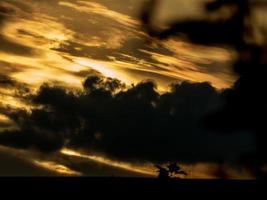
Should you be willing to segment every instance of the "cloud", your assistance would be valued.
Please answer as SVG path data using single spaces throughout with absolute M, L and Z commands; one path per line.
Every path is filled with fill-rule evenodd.
M 0 47 L 0 51 L 4 51 L 4 52 L 18 55 L 27 56 L 32 56 L 37 55 L 37 51 L 32 48 L 28 46 L 24 45 L 11 41 L 10 40 L 6 38 L 1 35 L 0 36 L 0 41 L 1 45 Z
M 4 115 L 16 108 L 22 107 L 26 108 L 29 106 L 24 104 L 26 103 L 22 101 L 24 97 L 28 94 L 30 90 L 28 86 L 26 84 L 20 83 L 6 75 L 1 75 L 0 73 L 0 112 L 3 116 Z M 2 120 L 0 117 L 0 121 Z
M 0 51 L 6 52 L 19 55 L 29 55 L 27 56 L 33 55 L 36 53 L 34 49 L 26 45 L 18 43 L 5 37 L 6 36 L 2 33 L 5 22 L 6 21 L 15 13 L 17 12 L 17 8 L 14 6 L 8 3 L 4 2 L 2 3 L 1 1 L 0 8 L 0 44 L 1 42 Z
M 267 111 L 266 84 L 266 76 L 267 72 L 266 67 L 266 61 L 263 59 L 266 54 L 266 48 L 259 46 L 248 46 L 240 51 L 240 59 L 236 62 L 234 67 L 241 76 L 231 89 L 226 90 L 223 95 L 226 100 L 225 106 L 215 113 L 209 116 L 208 120 L 209 126 L 213 128 L 213 130 L 219 130 L 223 132 L 233 132 L 239 129 L 253 131 L 256 138 L 257 150 L 257 154 L 253 156 L 254 157 L 247 161 L 251 164 L 260 166 L 265 164 L 267 160 L 264 152 L 266 152 L 266 144 L 267 138 L 265 133 L 266 131 L 266 118 L 265 118 Z M 250 58 L 244 57 L 243 52 L 249 53 Z M 262 173 L 259 177 L 263 177 Z
M 242 132 L 231 135 L 221 135 L 203 129 L 201 119 L 224 104 L 220 93 L 207 83 L 192 83 L 184 82 L 173 86 L 171 92 L 160 94 L 155 90 L 156 86 L 153 82 L 142 82 L 127 89 L 119 80 L 94 75 L 87 78 L 84 83 L 84 91 L 75 93 L 62 88 L 45 85 L 41 87 L 37 94 L 31 94 L 30 102 L 38 106 L 29 112 L 22 110 L 9 113 L 9 117 L 17 123 L 19 129 L 12 131 L 5 131 L 0 134 L 0 144 L 21 148 L 35 148 L 45 152 L 52 152 L 67 147 L 102 154 L 121 160 L 136 160 L 161 162 L 173 160 L 178 160 L 182 162 L 217 161 L 236 162 L 248 153 L 252 152 L 254 147 L 252 134 Z
M 58 3 L 60 4 L 59 5 L 67 7 L 72 8 L 80 12 L 91 13 L 89 14 L 93 13 L 104 16 L 108 18 L 112 18 L 122 25 L 126 26 L 124 27 L 134 28 L 139 25 L 139 22 L 136 20 L 127 15 L 111 10 L 104 6 L 100 4 L 95 2 L 81 1 L 77 1 L 75 5 L 75 3 L 66 2 L 62 1 Z
M 10 87 L 14 87 L 16 83 L 16 82 L 9 77 L 4 75 L 0 75 L 0 86 Z
M 189 48 L 184 48 L 181 44 L 176 49 L 177 43 L 157 44 L 152 44 L 148 42 L 149 38 L 141 29 L 140 25 L 132 26 L 139 20 L 128 14 L 122 10 L 121 3 L 114 5 L 109 1 L 104 0 L 97 3 L 93 2 L 89 2 L 63 1 L 88 10 L 83 12 L 73 8 L 60 5 L 59 1 L 49 1 L 41 2 L 31 1 L 23 2 L 6 0 L 0 3 L 4 6 L 4 3 L 14 10 L 10 15 L 9 13 L 2 29 L 2 33 L 4 40 L 7 45 L 0 47 L 4 49 L 0 54 L 0 60 L 5 63 L 5 71 L 8 71 L 7 66 L 11 66 L 9 72 L 15 67 L 19 70 L 10 74 L 14 79 L 28 84 L 36 88 L 45 81 L 56 83 L 70 87 L 81 87 L 80 83 L 82 76 L 77 77 L 71 74 L 79 74 L 79 70 L 84 72 L 87 68 L 92 68 L 108 76 L 119 78 L 129 84 L 138 82 L 148 78 L 155 79 L 159 84 L 159 89 L 166 90 L 171 82 L 186 80 L 199 82 L 206 80 L 213 83 L 213 86 L 220 88 L 229 87 L 234 79 L 230 71 L 222 70 L 223 64 L 218 67 L 208 67 L 218 60 L 219 64 L 223 62 L 219 54 L 226 54 L 222 50 L 218 51 L 218 55 L 214 53 L 215 57 L 214 60 L 207 59 L 208 53 L 201 48 L 197 48 L 196 53 L 187 53 L 194 51 Z M 100 68 L 91 65 L 91 61 L 87 66 L 81 66 L 77 60 L 95 60 L 104 63 Z M 142 3 L 127 1 L 130 7 L 134 6 L 133 10 L 138 11 Z M 176 65 L 170 58 L 170 56 L 175 56 Z M 217 49 L 211 49 L 212 52 L 217 52 Z M 25 43 L 30 47 L 25 49 Z M 126 6 L 125 10 L 132 10 Z M 11 41 L 16 44 L 10 44 Z M 199 52 L 201 56 L 197 56 Z
M 29 84 L 31 88 L 37 87 L 45 81 L 50 81 L 62 85 L 66 81 L 72 84 L 72 87 L 81 87 L 80 81 L 81 77 L 77 75 L 79 71 L 85 72 L 86 69 L 76 65 L 69 60 L 64 58 L 63 55 L 50 50 L 71 39 L 74 33 L 66 28 L 55 18 L 46 13 L 39 12 L 38 6 L 46 7 L 39 2 L 36 4 L 32 4 L 28 2 L 8 1 L 1 1 L 0 6 L 7 8 L 9 8 L 4 10 L 12 10 L 9 12 L 5 12 L 1 29 L 0 38 L 1 45 L 0 48 L 0 54 L 1 74 L 7 75 L 18 82 Z M 11 98 L 10 95 L 4 99 Z M 62 74 L 59 78 L 58 74 Z M 4 101 L 3 102 L 8 103 L 8 101 Z
M 141 7 L 142 9 L 143 3 L 147 0 L 126 0 L 122 1 L 119 3 L 116 2 L 116 0 L 98 0 L 94 2 L 96 2 L 101 4 L 105 6 L 111 10 L 128 15 L 134 18 L 138 18 L 140 13 L 139 14 Z

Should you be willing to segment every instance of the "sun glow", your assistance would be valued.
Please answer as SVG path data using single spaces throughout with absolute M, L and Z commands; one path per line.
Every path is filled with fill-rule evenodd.
M 113 78 L 115 77 L 115 74 L 113 70 L 111 69 L 107 69 L 109 68 L 102 63 L 95 61 L 87 59 L 76 59 L 75 62 L 82 66 L 86 66 L 98 71 L 105 75 L 105 76 Z

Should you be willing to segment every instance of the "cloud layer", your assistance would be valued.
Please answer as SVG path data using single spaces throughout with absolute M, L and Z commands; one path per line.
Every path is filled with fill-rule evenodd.
M 11 74 L 12 77 L 37 87 L 44 81 L 60 82 L 65 85 L 71 82 L 78 86 L 81 79 L 86 77 L 74 76 L 69 73 L 90 68 L 90 61 L 105 62 L 102 69 L 95 69 L 107 76 L 111 76 L 107 72 L 111 67 L 115 78 L 119 78 L 128 83 L 136 83 L 148 78 L 154 78 L 162 89 L 166 90 L 169 84 L 175 81 L 187 80 L 197 82 L 208 81 L 218 88 L 229 87 L 235 78 L 230 70 L 225 70 L 222 66 L 227 65 L 231 60 L 231 53 L 220 48 L 210 49 L 214 56 L 209 57 L 204 47 L 199 46 L 196 51 L 191 51 L 197 47 L 187 45 L 173 39 L 165 43 L 160 42 L 150 43 L 151 38 L 143 31 L 137 16 L 141 9 L 143 1 L 128 1 L 118 4 L 111 1 L 55 1 L 37 2 L 32 0 L 25 2 L 5 0 L 0 3 L 2 23 L 0 38 L 2 45 L 0 49 L 0 60 L 13 66 L 22 65 L 26 66 L 19 71 Z M 81 66 L 78 62 L 86 59 L 89 63 L 88 67 Z M 61 81 L 57 78 L 58 73 L 62 76 Z M 127 15 L 128 11 L 132 14 Z M 29 79 L 24 77 L 33 77 Z
M 0 133 L 0 143 L 6 145 L 22 148 L 35 148 L 45 152 L 52 152 L 67 147 L 103 154 L 109 157 L 124 160 L 135 160 L 164 162 L 172 160 L 178 160 L 184 162 L 210 162 L 215 161 L 238 162 L 247 154 L 252 152 L 254 147 L 252 135 L 243 131 L 232 135 L 225 135 L 209 131 L 205 128 L 202 121 L 206 115 L 223 106 L 223 99 L 220 93 L 208 83 L 192 83 L 184 82 L 173 86 L 171 92 L 160 94 L 156 91 L 156 85 L 152 82 L 143 82 L 128 88 L 118 80 L 94 75 L 84 80 L 83 91 L 74 93 L 60 87 L 43 85 L 36 94 L 29 94 L 27 99 L 37 106 L 29 112 L 23 110 L 11 112 L 7 111 L 7 115 L 16 122 L 18 129 L 13 131 L 8 131 Z

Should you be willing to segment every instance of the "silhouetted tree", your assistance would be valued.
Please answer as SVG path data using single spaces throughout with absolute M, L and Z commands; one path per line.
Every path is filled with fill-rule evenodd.
M 167 167 L 169 172 L 171 176 L 174 175 L 178 174 L 185 175 L 186 177 L 187 173 L 185 171 L 181 170 L 181 168 L 178 164 L 177 162 L 174 162 L 170 163 Z
M 185 175 L 186 177 L 187 173 L 185 171 L 181 170 L 181 168 L 178 164 L 177 162 L 173 162 L 171 163 L 166 167 L 168 168 L 163 167 L 159 165 L 156 165 L 157 170 L 158 174 L 158 178 L 162 179 L 166 179 L 172 177 L 176 175 Z
M 157 169 L 158 174 L 158 178 L 162 180 L 165 180 L 169 178 L 170 177 L 169 173 L 167 169 L 159 165 L 156 165 L 156 167 L 158 170 Z

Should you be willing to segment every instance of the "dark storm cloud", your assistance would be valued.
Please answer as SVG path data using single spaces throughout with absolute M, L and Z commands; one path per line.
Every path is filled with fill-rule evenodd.
M 234 13 L 230 20 L 223 20 L 217 21 L 208 19 L 199 19 L 180 21 L 175 20 L 168 24 L 168 28 L 163 30 L 157 30 L 157 28 L 153 26 L 153 22 L 154 18 L 153 14 L 160 1 L 156 0 L 150 0 L 145 9 L 143 14 L 142 19 L 144 25 L 144 29 L 151 35 L 157 37 L 161 39 L 165 39 L 176 35 L 186 35 L 186 37 L 190 39 L 190 41 L 197 44 L 214 45 L 222 44 L 239 45 L 242 41 L 244 33 L 245 24 L 243 22 L 243 16 L 248 15 L 248 8 L 249 7 L 245 6 L 247 1 L 227 1 L 218 1 L 207 3 L 205 4 L 207 15 L 212 12 L 217 10 L 226 4 L 236 5 L 237 4 L 243 4 L 238 13 Z
M 142 82 L 128 89 L 118 80 L 96 76 L 91 76 L 84 81 L 84 92 L 72 93 L 62 88 L 43 85 L 37 94 L 31 96 L 31 102 L 38 105 L 42 105 L 42 108 L 34 109 L 29 113 L 23 110 L 9 113 L 9 117 L 17 123 L 19 129 L 15 131 L 8 131 L 0 133 L 0 143 L 6 145 L 22 148 L 35 148 L 47 152 L 55 151 L 65 146 L 86 150 L 90 152 L 102 153 L 114 158 L 124 160 L 137 160 L 162 162 L 172 160 L 178 160 L 186 162 L 225 160 L 231 162 L 239 156 L 252 150 L 253 142 L 249 134 L 226 136 L 207 131 L 202 126 L 201 120 L 207 114 L 223 105 L 220 93 L 207 83 L 190 83 L 184 82 L 173 86 L 172 91 L 168 93 L 160 94 L 155 90 L 155 84 L 151 82 Z
M 240 77 L 231 89 L 225 90 L 224 95 L 227 103 L 223 108 L 208 118 L 209 125 L 215 129 L 222 131 L 230 132 L 239 129 L 248 130 L 252 130 L 256 136 L 257 152 L 248 162 L 255 164 L 261 165 L 265 164 L 267 160 L 265 155 L 266 149 L 266 140 L 267 142 L 266 127 L 267 100 L 266 91 L 266 76 L 267 72 L 266 63 L 266 54 L 267 50 L 266 47 L 254 46 L 248 46 L 240 51 L 240 60 L 236 62 L 234 67 L 236 72 L 240 73 Z M 258 174 L 260 178 L 261 176 L 266 177 L 266 174 Z M 246 57 L 249 52 L 250 57 Z M 223 119 L 224 123 L 220 123 Z

